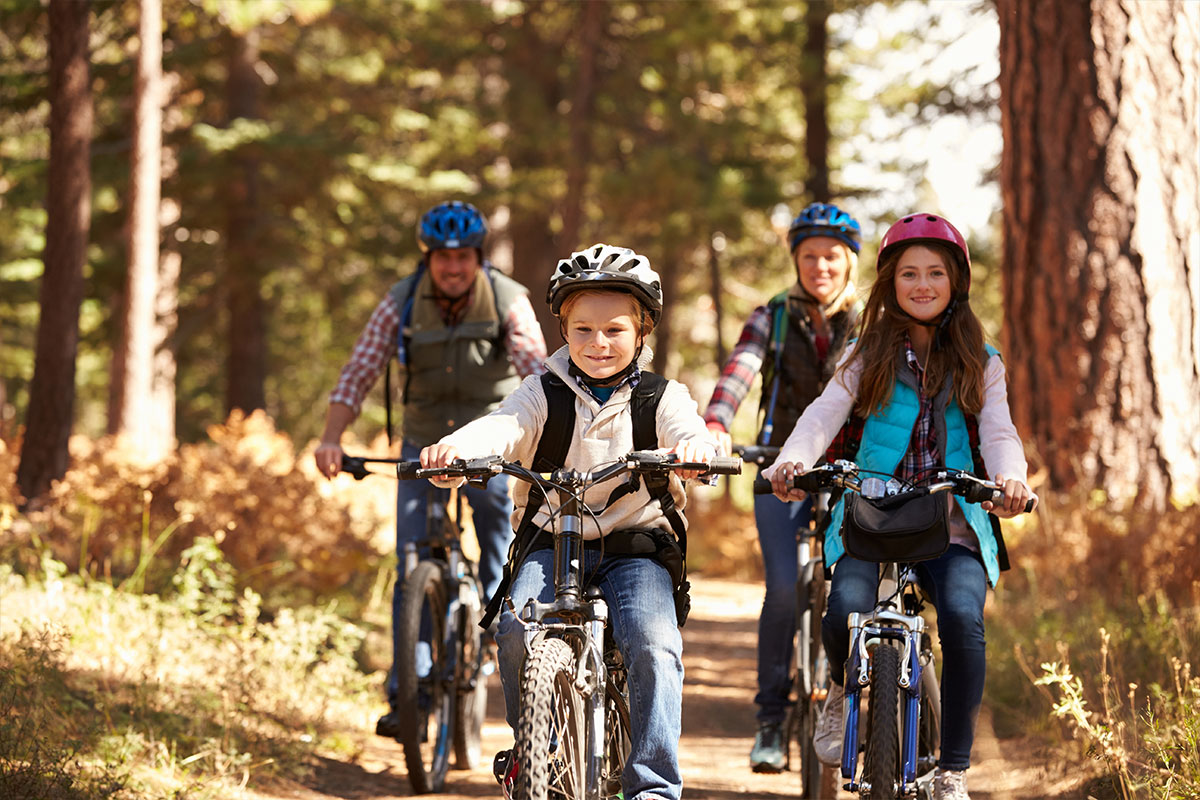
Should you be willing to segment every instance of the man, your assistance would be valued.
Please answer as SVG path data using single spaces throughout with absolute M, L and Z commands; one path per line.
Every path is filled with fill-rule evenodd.
M 455 201 L 440 204 L 422 216 L 417 235 L 423 257 L 415 273 L 397 282 L 377 306 L 357 342 L 330 398 L 325 428 L 314 457 L 320 471 L 331 478 L 338 474 L 344 454 L 340 442 L 346 427 L 357 417 L 364 397 L 393 355 L 401 364 L 404 410 L 401 458 L 417 461 L 420 450 L 479 416 L 489 412 L 527 376 L 542 373 L 546 356 L 545 341 L 524 287 L 495 270 L 482 256 L 487 227 L 481 213 L 471 204 Z M 466 488 L 481 553 L 479 571 L 487 601 L 498 585 L 512 535 L 507 476 L 497 476 L 484 489 Z M 426 481 L 398 482 L 397 517 L 397 553 L 400 565 L 393 601 L 393 636 L 402 592 L 404 545 L 423 536 L 428 488 Z M 399 734 L 400 713 L 396 708 L 397 678 L 394 664 L 386 687 L 391 710 L 377 721 L 376 734 L 393 737 Z

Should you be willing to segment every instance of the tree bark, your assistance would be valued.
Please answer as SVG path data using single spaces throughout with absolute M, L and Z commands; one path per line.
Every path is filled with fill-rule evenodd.
M 261 256 L 257 157 L 244 144 L 233 156 L 234 167 L 228 187 L 228 213 L 226 250 L 228 270 L 226 276 L 228 322 L 227 411 L 240 408 L 247 413 L 265 407 L 266 343 L 265 305 L 261 294 L 262 260 Z M 240 119 L 256 119 L 260 117 L 259 100 L 260 81 L 256 71 L 259 33 L 253 29 L 244 34 L 233 34 L 227 87 L 230 123 Z
M 75 363 L 79 332 L 79 312 L 84 290 L 83 274 L 90 221 L 90 145 L 94 115 L 88 63 L 89 2 L 85 0 L 50 0 L 48 11 L 50 79 L 50 148 L 48 174 L 46 239 L 34 373 L 31 382 L 26 427 L 16 482 L 28 505 L 36 505 L 53 482 L 65 475 L 69 457 L 68 445 L 73 419 L 75 395 Z
M 1195 503 L 1200 482 L 1200 264 L 1200 166 L 1195 155 L 1200 149 L 1200 7 L 1182 0 L 1149 3 L 1125 0 L 1028 4 L 1019 0 L 999 0 L 1003 148 L 1005 348 L 1014 417 L 1023 435 L 1030 436 L 1056 490 L 1104 490 L 1114 504 L 1161 510 L 1169 500 Z
M 161 404 L 155 390 L 162 384 L 157 373 L 161 363 L 159 350 L 170 344 L 159 321 L 161 180 L 162 172 L 162 0 L 140 0 L 139 33 L 140 42 L 137 68 L 128 237 L 129 243 L 121 345 L 115 349 L 113 374 L 114 404 L 110 412 L 110 432 L 125 435 L 140 459 L 149 464 L 163 460 L 174 445 L 174 406 Z
M 572 251 L 588 244 L 579 240 L 584 212 L 583 206 L 587 180 L 587 169 L 592 159 L 592 136 L 596 75 L 596 58 L 609 9 L 608 4 L 603 2 L 585 2 L 579 7 L 580 23 L 577 37 L 579 52 L 575 87 L 568 119 L 570 148 L 567 154 L 566 177 L 566 193 L 562 208 L 562 227 L 559 239 L 563 249 Z
M 808 2 L 804 16 L 805 32 L 800 68 L 806 127 L 805 138 L 805 153 L 809 171 L 806 187 L 811 200 L 815 202 L 828 202 L 831 198 L 831 186 L 828 159 L 830 136 L 827 103 L 828 81 L 827 52 L 827 24 L 830 8 L 827 2 Z

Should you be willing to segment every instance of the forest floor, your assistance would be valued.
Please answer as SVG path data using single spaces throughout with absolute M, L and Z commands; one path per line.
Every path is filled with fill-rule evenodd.
M 680 754 L 685 800 L 721 800 L 746 795 L 762 798 L 795 798 L 799 791 L 799 776 L 792 771 L 774 775 L 755 774 L 748 766 L 748 753 L 754 736 L 755 650 L 757 617 L 762 595 L 761 584 L 693 576 L 692 613 L 684 630 L 685 679 Z M 997 738 L 992 728 L 990 712 L 986 704 L 980 717 L 969 784 L 973 800 L 1076 800 L 1082 796 L 1079 779 L 1068 775 L 1031 741 Z M 256 794 L 262 798 L 293 798 L 297 800 L 386 800 L 410 796 L 401 747 L 390 740 L 368 735 L 365 749 L 353 762 L 323 759 L 305 785 L 287 783 Z M 450 772 L 444 793 L 430 797 L 455 799 L 502 796 L 489 768 L 492 753 L 511 746 L 511 733 L 503 721 L 503 703 L 497 675 L 491 677 L 488 716 L 483 732 L 484 763 L 474 770 Z M 830 789 L 830 800 L 848 800 L 852 794 Z

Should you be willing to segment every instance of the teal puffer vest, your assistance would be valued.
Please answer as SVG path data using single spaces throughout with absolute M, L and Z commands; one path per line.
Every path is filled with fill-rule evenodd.
M 859 449 L 855 461 L 861 469 L 891 474 L 895 472 L 909 445 L 919 412 L 919 405 L 914 374 L 904 361 L 904 355 L 901 351 L 897 368 L 898 378 L 888 405 L 865 420 Z M 934 399 L 933 411 L 936 436 L 943 464 L 948 467 L 970 471 L 973 465 L 969 437 L 965 417 L 952 395 L 948 381 Z M 994 586 L 999 576 L 998 545 L 986 512 L 977 504 L 966 504 L 962 498 L 954 497 L 963 513 L 969 527 L 975 533 L 990 584 Z M 825 537 L 824 552 L 827 565 L 833 565 L 844 553 L 841 531 L 844 508 L 844 496 L 832 507 Z M 986 345 L 988 358 L 999 353 L 994 347 Z

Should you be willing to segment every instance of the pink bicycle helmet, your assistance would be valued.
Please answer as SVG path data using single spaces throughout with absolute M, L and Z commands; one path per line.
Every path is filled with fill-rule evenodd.
M 949 221 L 939 215 L 923 212 L 918 212 L 904 217 L 893 224 L 884 235 L 879 246 L 878 260 L 881 261 L 890 250 L 903 245 L 917 244 L 923 241 L 938 241 L 951 245 L 959 259 L 959 266 L 965 270 L 968 289 L 970 282 L 971 264 L 968 246 L 965 238 Z

